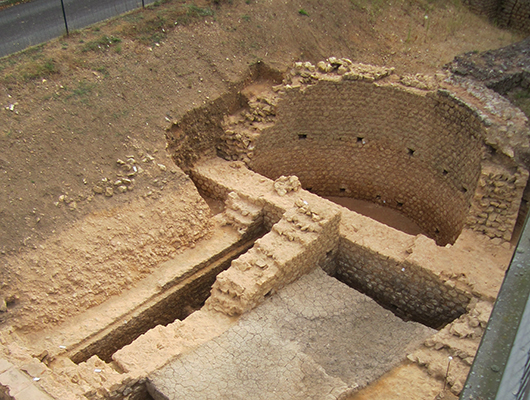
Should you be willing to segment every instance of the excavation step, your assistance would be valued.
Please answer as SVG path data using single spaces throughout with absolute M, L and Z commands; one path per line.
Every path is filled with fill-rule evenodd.
M 157 325 L 165 325 L 177 319 L 182 320 L 191 312 L 201 307 L 210 293 L 211 286 L 220 272 L 228 268 L 233 260 L 253 246 L 255 239 L 265 231 L 258 231 L 258 236 L 242 238 L 232 227 L 223 227 L 216 230 L 210 239 L 199 242 L 197 246 L 160 265 L 157 271 L 120 296 L 112 298 L 105 303 L 88 311 L 76 318 L 51 331 L 42 332 L 32 335 L 28 335 L 27 340 L 37 354 L 46 353 L 50 359 L 60 355 L 65 355 L 78 364 L 95 355 L 108 362 L 112 361 L 112 354 L 144 333 Z
M 147 388 L 155 400 L 190 399 L 203 400 L 225 398 L 250 399 L 337 399 L 342 395 L 353 392 L 375 380 L 400 362 L 435 331 L 415 322 L 404 322 L 370 299 L 317 269 L 281 290 L 255 309 L 243 315 L 237 324 L 220 336 L 204 344 L 192 352 L 182 355 L 149 376 Z

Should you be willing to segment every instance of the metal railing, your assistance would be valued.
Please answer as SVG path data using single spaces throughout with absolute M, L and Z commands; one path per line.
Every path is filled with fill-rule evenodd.
M 0 10 L 0 57 L 5 56 L 35 45 L 42 43 L 96 23 L 145 6 L 154 2 L 153 0 L 33 0 L 32 2 L 19 4 Z
M 530 221 L 527 217 L 525 225 L 499 293 L 487 327 L 459 400 L 528 400 L 530 395 L 530 304 L 529 300 L 530 288 Z

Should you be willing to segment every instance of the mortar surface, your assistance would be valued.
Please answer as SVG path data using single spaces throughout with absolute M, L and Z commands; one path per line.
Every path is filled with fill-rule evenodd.
M 337 399 L 342 395 L 370 383 L 404 359 L 406 354 L 435 331 L 418 323 L 402 321 L 370 299 L 317 269 L 281 290 L 264 303 L 243 316 L 236 325 L 220 336 L 203 345 L 196 350 L 176 359 L 149 377 L 149 390 L 155 399 L 312 399 Z

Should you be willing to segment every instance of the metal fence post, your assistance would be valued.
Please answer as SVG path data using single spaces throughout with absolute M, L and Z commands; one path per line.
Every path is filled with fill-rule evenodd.
M 62 11 L 65 25 L 66 30 L 66 34 L 68 37 L 69 33 L 69 32 L 67 20 L 65 11 L 64 0 L 61 0 Z

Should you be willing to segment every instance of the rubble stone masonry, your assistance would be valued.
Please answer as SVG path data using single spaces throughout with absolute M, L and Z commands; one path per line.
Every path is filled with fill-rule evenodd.
M 530 29 L 530 3 L 526 0 L 464 0 L 463 2 L 475 13 L 484 15 L 496 22 L 501 26 L 528 32 Z
M 459 106 L 434 93 L 415 93 L 386 86 L 376 86 L 371 83 L 345 80 L 335 81 L 323 80 L 303 90 L 299 87 L 286 88 L 278 107 L 276 124 L 264 130 L 256 141 L 254 155 L 249 165 L 254 170 L 272 179 L 288 174 L 298 176 L 304 188 L 325 196 L 347 196 L 371 201 L 396 209 L 409 216 L 431 237 L 441 244 L 452 243 L 461 231 L 480 172 L 480 127 L 473 115 L 462 114 Z

